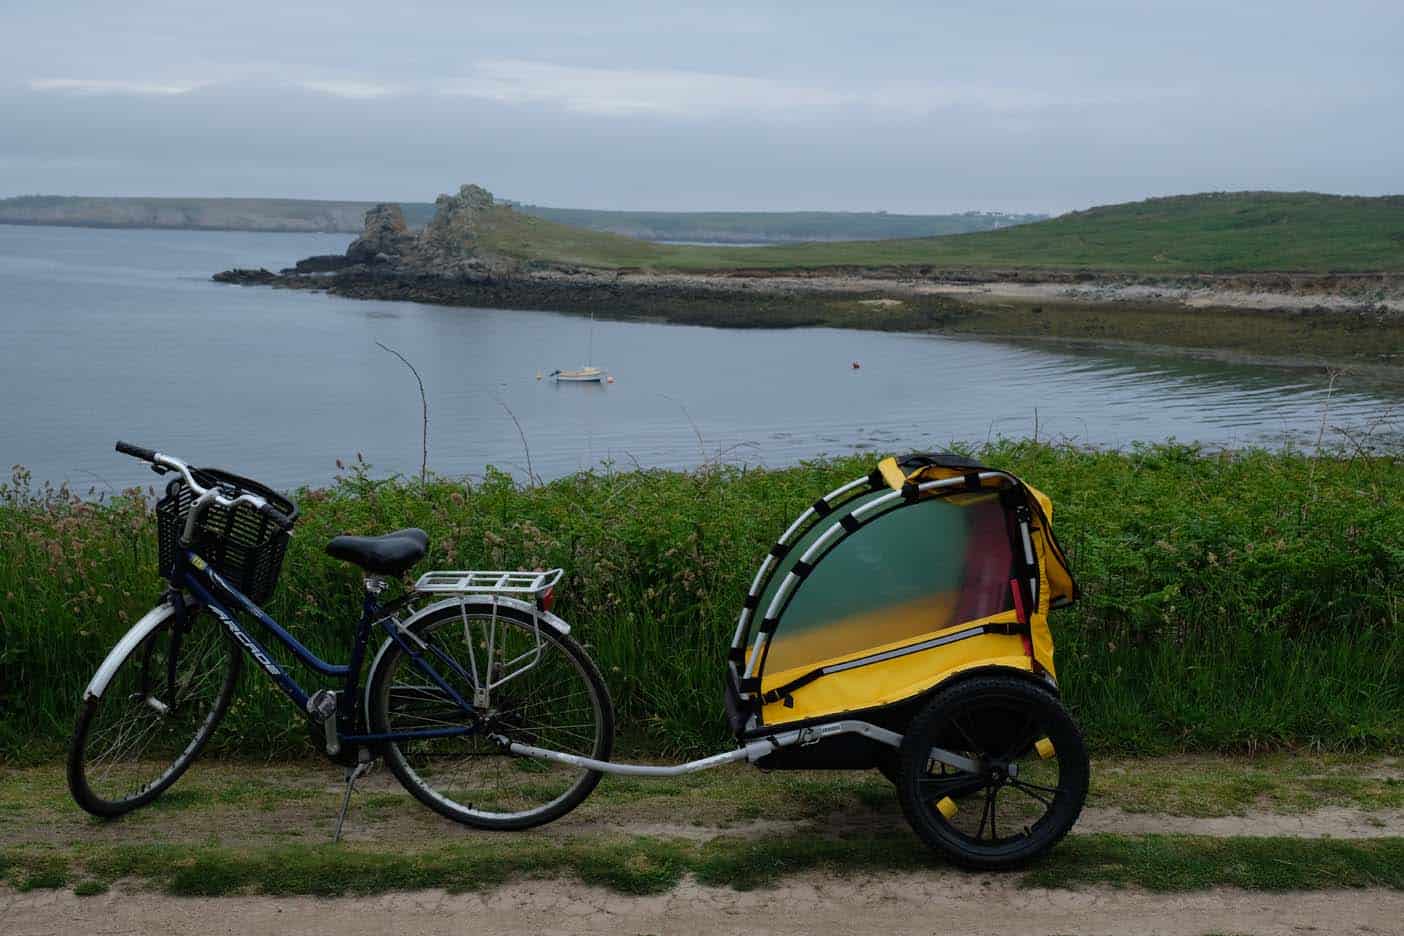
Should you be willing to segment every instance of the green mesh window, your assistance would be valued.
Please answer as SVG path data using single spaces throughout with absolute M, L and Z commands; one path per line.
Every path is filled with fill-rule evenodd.
M 995 492 L 932 498 L 891 510 L 838 542 L 798 586 L 780 619 L 764 666 L 767 673 L 776 673 L 915 637 L 1012 608 L 1010 582 L 1013 559 L 1005 512 Z M 794 545 L 762 594 L 759 613 L 764 613 L 794 561 L 842 515 L 884 493 L 862 496 L 818 525 Z

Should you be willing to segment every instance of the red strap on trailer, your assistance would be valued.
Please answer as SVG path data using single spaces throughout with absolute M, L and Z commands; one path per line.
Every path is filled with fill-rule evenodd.
M 1021 591 L 1017 579 L 1010 579 L 1009 582 L 1013 598 L 1014 606 L 1018 623 L 1025 626 L 1029 625 Z
M 1026 629 L 1021 638 L 1026 655 L 1032 659 L 1034 655 L 1031 640 L 1027 631 L 1028 619 L 1021 590 L 1017 579 L 1010 579 L 1009 583 L 1013 597 L 1014 606 L 1018 623 Z

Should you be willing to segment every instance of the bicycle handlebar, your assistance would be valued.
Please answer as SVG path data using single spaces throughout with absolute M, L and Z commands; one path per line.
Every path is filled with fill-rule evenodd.
M 154 462 L 158 453 L 154 450 L 122 441 L 117 441 L 115 447 L 117 452 L 141 459 L 150 462 Z
M 256 507 L 260 513 L 272 520 L 279 528 L 286 532 L 290 532 L 293 527 L 293 522 L 274 505 L 264 500 L 261 506 Z
M 244 493 L 232 498 L 222 494 L 215 488 L 207 488 L 196 481 L 188 464 L 177 458 L 163 454 L 152 449 L 118 440 L 115 446 L 116 451 L 180 473 L 184 482 L 198 498 L 187 519 L 186 534 L 184 538 L 188 540 L 194 529 L 197 518 L 211 503 L 228 509 L 240 504 L 247 504 L 272 521 L 285 531 L 291 531 L 293 522 L 275 506 L 258 494 Z

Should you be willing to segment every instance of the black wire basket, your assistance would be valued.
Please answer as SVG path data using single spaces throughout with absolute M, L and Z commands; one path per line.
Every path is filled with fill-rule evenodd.
M 266 602 L 274 593 L 289 538 L 288 533 L 270 518 L 245 503 L 232 508 L 210 505 L 196 527 L 191 548 L 222 575 L 228 582 L 258 605 Z M 165 495 L 156 504 L 161 574 L 167 577 L 173 574 L 181 548 L 179 543 L 189 512 L 198 498 L 181 477 L 167 484 Z M 234 497 L 246 493 L 261 496 L 287 517 L 289 528 L 298 515 L 297 507 L 292 501 L 258 482 L 219 469 L 201 468 L 191 470 L 198 483 L 206 487 L 219 487 L 224 495 Z

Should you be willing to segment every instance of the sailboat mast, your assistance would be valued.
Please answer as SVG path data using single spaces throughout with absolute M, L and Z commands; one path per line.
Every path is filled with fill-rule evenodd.
M 593 338 L 594 316 L 593 309 L 591 312 L 587 351 L 587 366 L 591 366 L 593 362 Z

